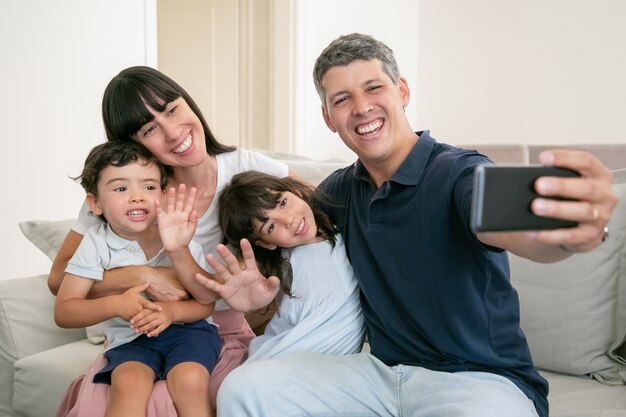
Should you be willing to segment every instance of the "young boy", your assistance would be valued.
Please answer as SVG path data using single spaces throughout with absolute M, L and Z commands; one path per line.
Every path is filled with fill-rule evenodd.
M 87 295 L 95 280 L 101 280 L 105 270 L 131 265 L 171 266 L 163 248 L 175 246 L 185 242 L 197 262 L 205 266 L 201 247 L 190 240 L 192 235 L 182 225 L 196 221 L 193 209 L 195 189 L 191 189 L 186 204 L 184 200 L 185 189 L 182 185 L 177 196 L 173 187 L 169 190 L 166 212 L 160 206 L 167 182 L 164 166 L 143 146 L 134 142 L 108 142 L 94 147 L 86 160 L 82 174 L 78 177 L 86 193 L 86 201 L 92 213 L 101 217 L 106 223 L 89 229 L 69 264 L 55 303 L 55 320 L 59 326 L 74 328 L 100 324 L 106 339 L 105 357 L 108 364 L 94 376 L 94 382 L 111 384 L 111 391 L 106 416 L 145 416 L 147 402 L 155 382 L 164 378 L 179 416 L 211 416 L 215 413 L 209 399 L 209 378 L 220 353 L 220 340 L 215 327 L 210 320 L 215 304 L 203 305 L 192 299 L 172 302 L 152 302 L 142 293 L 149 285 L 149 281 L 119 294 L 88 300 Z

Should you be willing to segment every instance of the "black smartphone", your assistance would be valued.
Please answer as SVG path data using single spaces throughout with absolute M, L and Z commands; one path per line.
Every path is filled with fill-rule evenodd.
M 534 190 L 534 183 L 537 178 L 545 176 L 572 177 L 579 176 L 578 172 L 568 169 L 558 167 L 538 165 L 492 165 L 486 164 L 475 167 L 471 220 L 471 226 L 474 232 L 507 231 L 536 230 L 543 230 L 560 228 L 575 227 L 577 222 L 534 215 L 530 208 L 532 200 L 539 196 Z

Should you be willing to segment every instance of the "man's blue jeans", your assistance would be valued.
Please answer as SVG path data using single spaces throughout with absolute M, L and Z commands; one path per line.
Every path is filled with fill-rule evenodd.
M 432 371 L 424 368 L 402 365 L 389 367 L 368 353 L 341 356 L 312 353 L 299 353 L 280 358 L 247 363 L 232 371 L 224 381 L 218 393 L 217 406 L 218 417 L 251 416 L 267 417 L 274 416 L 286 417 L 323 416 L 454 417 L 458 416 L 487 417 L 538 417 L 533 403 L 519 388 L 508 379 L 491 373 L 471 372 L 452 373 Z

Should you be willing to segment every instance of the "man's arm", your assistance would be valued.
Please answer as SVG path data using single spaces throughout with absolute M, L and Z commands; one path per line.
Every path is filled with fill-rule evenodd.
M 129 289 L 148 281 L 152 284 L 146 290 L 154 299 L 163 300 L 176 300 L 188 298 L 187 293 L 182 285 L 178 282 L 175 271 L 170 268 L 154 268 L 147 266 L 129 266 L 122 268 L 117 268 L 105 271 L 103 280 L 94 283 L 88 294 L 88 298 L 98 298 L 114 294 L 120 294 Z M 66 236 L 53 262 L 48 279 L 48 286 L 53 295 L 57 295 L 63 281 L 67 265 L 82 240 L 83 235 L 71 229 Z
M 544 164 L 564 167 L 578 171 L 581 176 L 574 178 L 545 177 L 537 179 L 535 186 L 537 193 L 547 198 L 536 198 L 530 206 L 535 215 L 578 221 L 577 227 L 541 231 L 484 233 L 478 234 L 479 240 L 486 244 L 505 249 L 517 255 L 539 262 L 555 262 L 568 257 L 577 252 L 587 252 L 602 243 L 606 237 L 605 231 L 613 210 L 619 201 L 612 189 L 612 172 L 588 152 L 568 150 L 551 150 L 542 152 L 539 160 Z M 557 196 L 575 201 L 562 201 L 549 198 Z

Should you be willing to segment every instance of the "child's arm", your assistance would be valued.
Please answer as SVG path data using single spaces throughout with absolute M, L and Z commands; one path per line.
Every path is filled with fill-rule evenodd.
M 194 277 L 197 273 L 214 280 L 214 277 L 205 271 L 194 258 L 189 249 L 189 245 L 196 231 L 198 217 L 194 209 L 196 190 L 193 186 L 187 196 L 185 184 L 180 184 L 178 191 L 172 187 L 167 190 L 166 199 L 163 208 L 157 200 L 156 207 L 158 215 L 158 224 L 161 241 L 176 272 L 180 281 L 194 298 L 202 304 L 210 304 L 217 300 L 220 296 L 199 283 Z
M 152 267 L 145 265 L 138 265 L 111 269 L 104 272 L 104 279 L 94 282 L 89 292 L 88 298 L 96 298 L 110 295 L 119 294 L 137 285 L 150 281 L 151 283 L 147 290 L 153 299 L 164 300 L 178 300 L 187 298 L 187 292 L 178 280 L 175 271 L 168 267 Z M 71 229 L 64 240 L 51 268 L 48 280 L 48 286 L 53 295 L 57 294 L 65 275 L 65 268 L 84 237 Z
M 182 301 L 170 301 L 156 302 L 163 310 L 157 311 L 146 309 L 136 315 L 130 320 L 131 326 L 136 332 L 145 334 L 149 337 L 156 337 L 168 327 L 173 322 L 190 323 L 199 320 L 204 319 L 213 314 L 214 308 L 214 303 L 206 305 L 201 304 L 194 300 L 186 300 Z
M 144 309 L 160 310 L 162 308 L 140 295 L 151 283 L 147 282 L 129 289 L 122 294 L 103 297 L 96 299 L 86 299 L 87 295 L 95 280 L 66 273 L 56 298 L 54 310 L 55 321 L 58 326 L 65 328 L 76 328 L 90 326 L 114 317 L 120 317 L 128 320 Z

